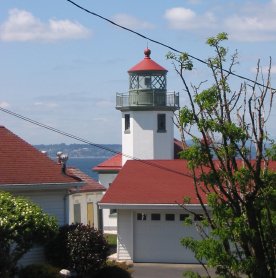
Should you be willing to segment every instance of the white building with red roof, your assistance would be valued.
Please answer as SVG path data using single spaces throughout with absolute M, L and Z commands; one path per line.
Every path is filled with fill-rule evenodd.
M 192 199 L 189 208 L 196 214 L 195 221 L 199 220 L 203 211 L 196 197 L 192 178 L 188 170 L 186 161 L 178 159 L 177 154 L 182 148 L 182 143 L 174 139 L 174 125 L 173 121 L 174 113 L 179 107 L 179 97 L 177 93 L 167 91 L 166 69 L 159 65 L 150 58 L 151 51 L 146 48 L 144 59 L 128 71 L 129 77 L 129 91 L 125 94 L 117 94 L 116 101 L 116 108 L 122 113 L 122 156 L 118 155 L 102 163 L 93 169 L 99 173 L 99 180 L 108 190 L 99 204 L 103 211 L 104 232 L 113 231 L 117 228 L 118 241 L 117 248 L 117 259 L 138 262 L 150 262 L 193 263 L 197 262 L 192 253 L 181 246 L 180 239 L 185 236 L 197 236 L 195 225 L 188 227 L 184 227 L 183 222 L 188 213 L 179 206 L 183 203 L 183 198 L 188 196 Z M 111 212 L 117 212 L 116 217 L 112 216 Z
M 69 224 L 73 222 L 81 222 L 98 227 L 98 208 L 97 203 L 102 198 L 105 188 L 77 169 L 66 169 L 32 146 L 3 126 L 0 126 L 0 190 L 9 192 L 16 196 L 23 196 L 38 204 L 46 213 L 55 216 L 59 225 Z M 31 252 L 27 253 L 21 261 L 22 264 L 34 263 L 43 261 L 43 248 L 34 248 Z

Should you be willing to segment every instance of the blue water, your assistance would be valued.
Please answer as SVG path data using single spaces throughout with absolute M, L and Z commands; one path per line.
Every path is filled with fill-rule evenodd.
M 109 158 L 104 157 L 102 158 L 69 158 L 69 160 L 67 162 L 67 166 L 72 167 L 78 168 L 79 169 L 97 181 L 98 181 L 98 174 L 91 169 L 93 168 L 100 163 L 108 159 Z

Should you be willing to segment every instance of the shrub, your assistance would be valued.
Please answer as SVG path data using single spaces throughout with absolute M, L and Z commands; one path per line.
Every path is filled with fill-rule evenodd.
M 45 247 L 45 255 L 47 260 L 51 265 L 62 268 L 68 268 L 73 265 L 72 264 L 72 263 L 68 246 L 68 233 L 76 228 L 76 224 L 72 224 L 70 225 L 65 225 L 59 228 L 59 230 L 57 234 Z
M 32 264 L 23 268 L 19 271 L 18 278 L 56 278 L 60 277 L 59 274 L 59 269 L 47 264 Z
M 75 229 L 70 231 L 68 235 L 68 246 L 72 263 L 73 269 L 75 269 L 77 273 L 82 275 L 94 272 L 98 270 L 105 264 L 108 254 L 109 247 L 107 242 L 101 232 L 89 226 L 78 224 Z
M 116 278 L 130 278 L 132 277 L 130 273 L 126 270 L 118 266 L 114 265 L 112 266 L 106 266 L 99 270 L 95 276 L 92 277 L 95 278 L 105 278 L 109 277 Z
M 29 200 L 21 197 L 12 196 L 10 193 L 0 192 L 0 277 L 13 277 L 17 269 L 17 262 L 22 256 L 36 244 L 45 244 L 57 231 L 57 226 L 55 218 L 44 213 L 40 207 Z
M 60 228 L 57 236 L 49 243 L 45 249 L 45 254 L 48 261 L 52 264 L 58 267 L 74 270 L 81 276 L 97 271 L 105 264 L 108 254 L 109 246 L 105 238 L 102 233 L 92 227 L 81 224 L 74 224 L 70 225 L 66 225 Z

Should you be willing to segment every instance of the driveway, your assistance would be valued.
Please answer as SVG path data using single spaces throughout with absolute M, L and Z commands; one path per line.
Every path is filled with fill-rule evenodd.
M 178 264 L 146 263 L 134 263 L 133 266 L 133 270 L 132 277 L 135 278 L 157 278 L 155 277 L 162 278 L 174 278 L 183 277 L 183 273 L 186 271 L 194 271 L 202 275 L 207 274 L 201 265 L 193 264 Z M 215 272 L 211 270 L 209 270 L 210 275 L 215 278 Z

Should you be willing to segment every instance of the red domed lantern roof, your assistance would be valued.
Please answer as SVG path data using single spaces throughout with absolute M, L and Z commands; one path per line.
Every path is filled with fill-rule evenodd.
M 152 71 L 167 72 L 167 70 L 163 67 L 158 64 L 150 58 L 151 50 L 147 48 L 144 51 L 145 56 L 143 60 L 128 70 L 129 73 L 132 72 Z

